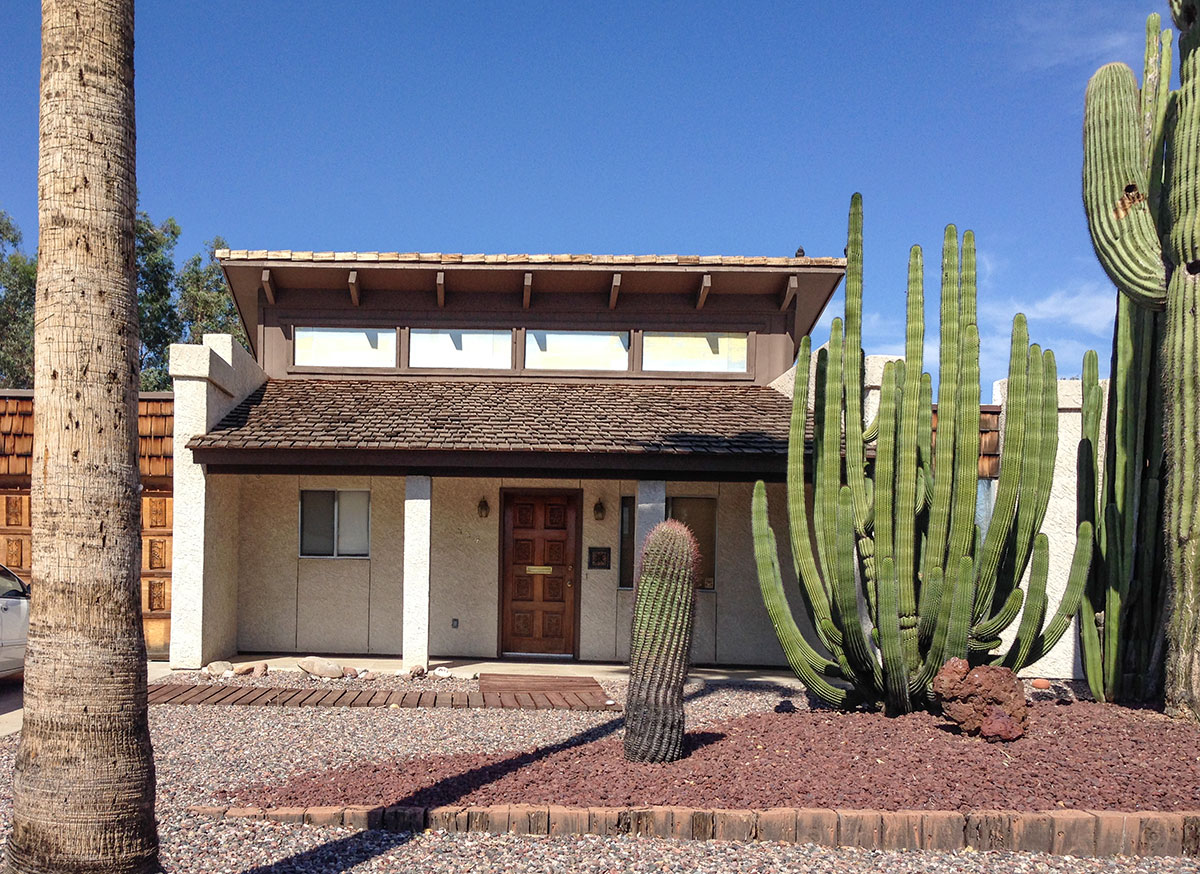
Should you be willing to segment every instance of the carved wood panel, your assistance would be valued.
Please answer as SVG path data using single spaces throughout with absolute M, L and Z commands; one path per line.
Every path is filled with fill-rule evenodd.
M 574 655 L 579 592 L 575 584 L 579 553 L 578 532 L 578 498 L 574 493 L 505 496 L 503 503 L 501 622 L 501 652 Z

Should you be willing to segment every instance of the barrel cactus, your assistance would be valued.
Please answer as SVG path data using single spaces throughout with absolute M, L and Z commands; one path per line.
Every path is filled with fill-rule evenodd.
M 666 520 L 651 530 L 643 547 L 640 576 L 636 591 L 631 640 L 630 683 L 626 704 L 625 757 L 631 761 L 648 762 L 669 762 L 682 758 L 684 735 L 683 688 L 687 675 L 694 615 L 696 571 L 700 554 L 695 538 L 687 526 L 675 520 Z
M 796 623 L 783 584 L 762 481 L 755 486 L 752 514 L 757 569 L 764 601 L 790 665 L 812 694 L 835 706 L 882 706 L 893 715 L 926 706 L 932 699 L 931 682 L 944 663 L 954 657 L 1018 669 L 1041 658 L 1062 637 L 1078 607 L 1091 556 L 1092 524 L 1080 522 L 1068 585 L 1054 614 L 1047 622 L 1049 539 L 1039 531 L 1048 503 L 1057 442 L 1057 380 L 1053 353 L 1029 344 L 1024 316 L 1014 318 L 1000 477 L 991 518 L 983 531 L 977 524 L 980 391 L 973 235 L 968 230 L 961 242 L 953 225 L 946 229 L 942 264 L 940 366 L 935 444 L 931 377 L 922 371 L 924 336 L 923 256 L 918 246 L 910 254 L 905 358 L 885 365 L 878 416 L 869 427 L 863 422 L 862 277 L 862 203 L 857 193 L 852 200 L 847 255 L 845 320 L 834 319 L 828 349 L 820 349 L 812 377 L 810 339 L 803 338 L 797 363 L 788 456 L 787 487 L 791 553 L 816 640 L 806 639 Z M 806 498 L 806 445 L 812 388 L 812 505 Z M 1003 652 L 1001 634 L 1021 616 L 1016 631 Z

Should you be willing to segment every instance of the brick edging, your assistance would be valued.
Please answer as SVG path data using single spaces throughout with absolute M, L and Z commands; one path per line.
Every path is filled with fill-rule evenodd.
M 215 818 L 245 818 L 403 832 L 441 829 L 450 832 L 514 833 L 536 835 L 623 834 L 697 840 L 762 840 L 884 850 L 999 850 L 1079 856 L 1139 855 L 1146 856 L 1200 856 L 1200 812 L 1136 812 L 1061 810 L 1032 812 L 1014 811 L 950 811 L 775 808 L 756 810 L 704 809 L 662 806 L 624 808 L 520 805 L 414 807 L 406 806 L 328 806 L 272 808 L 189 806 L 190 814 Z

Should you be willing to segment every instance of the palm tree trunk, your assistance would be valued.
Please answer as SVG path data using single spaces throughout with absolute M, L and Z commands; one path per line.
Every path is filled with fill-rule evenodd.
M 10 870 L 18 872 L 69 871 L 139 872 L 157 870 L 154 771 L 147 721 L 145 648 L 139 613 L 139 475 L 136 452 L 138 330 L 134 224 L 136 201 L 132 0 L 43 0 L 39 173 L 39 256 L 36 313 L 31 617 L 26 656 L 24 722 L 15 767 L 13 832 L 6 847 Z

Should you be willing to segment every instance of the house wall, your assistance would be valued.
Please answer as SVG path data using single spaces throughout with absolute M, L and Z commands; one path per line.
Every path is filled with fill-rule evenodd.
M 755 334 L 746 379 L 760 385 L 767 384 L 789 369 L 795 358 L 795 315 L 780 311 L 778 295 L 713 294 L 702 310 L 696 308 L 694 295 L 627 294 L 616 311 L 609 307 L 607 288 L 604 294 L 547 294 L 539 296 L 536 307 L 523 308 L 520 295 L 510 297 L 487 293 L 451 294 L 452 304 L 440 309 L 428 293 L 366 294 L 358 306 L 351 306 L 348 297 L 330 295 L 328 289 L 287 289 L 276 306 L 262 303 L 259 362 L 271 378 L 363 378 L 342 368 L 294 367 L 294 329 L 298 326 L 399 328 L 398 346 L 404 347 L 403 333 L 406 329 L 430 327 L 554 329 L 728 331 L 746 331 Z M 595 374 L 528 372 L 512 370 L 491 370 L 471 375 L 491 379 L 526 378 L 596 381 Z M 435 373 L 407 370 L 402 360 L 398 369 L 378 369 L 370 375 L 374 379 L 437 377 Z M 694 382 L 698 375 L 662 372 L 652 375 L 655 382 Z M 628 378 L 624 373 L 613 373 L 604 380 Z
M 1049 571 L 1047 581 L 1047 624 L 1057 609 L 1066 588 L 1077 539 L 1077 475 L 1076 468 L 1079 441 L 1082 433 L 1082 384 L 1080 380 L 1058 380 L 1058 443 L 1055 458 L 1053 483 L 1045 517 L 1040 529 L 1049 539 Z M 1031 677 L 1082 678 L 1077 616 L 1060 641 L 1045 657 L 1022 670 L 1021 675 Z M 1007 380 L 999 380 L 993 386 L 993 403 L 1000 404 L 1007 399 Z M 1002 637 L 1005 648 L 1010 644 L 1021 622 L 1018 617 Z M 1030 574 L 1027 570 L 1023 582 L 1027 586 Z
M 209 478 L 219 491 L 237 494 L 232 511 L 209 530 L 235 532 L 237 649 L 244 651 L 400 654 L 403 626 L 403 477 L 253 476 L 218 475 Z M 584 661 L 627 660 L 634 591 L 619 589 L 620 496 L 638 494 L 636 481 L 434 477 L 432 481 L 430 568 L 429 653 L 436 657 L 495 658 L 499 651 L 499 562 L 502 522 L 501 489 L 554 489 L 581 491 L 579 656 Z M 758 591 L 749 524 L 751 483 L 666 483 L 665 496 L 710 496 L 718 499 L 717 552 L 715 590 L 698 592 L 693 658 L 697 663 L 784 664 L 782 655 Z M 298 492 L 311 488 L 362 488 L 371 490 L 371 557 L 367 559 L 299 558 Z M 612 549 L 612 569 L 590 571 L 586 566 L 588 546 L 606 546 Z M 782 531 L 786 509 L 783 485 L 768 486 L 773 522 Z M 593 509 L 598 500 L 605 505 L 605 519 L 596 521 Z M 489 502 L 489 516 L 479 518 L 480 499 Z
M 208 335 L 202 345 L 171 345 L 169 370 L 174 380 L 174 504 L 172 601 L 170 659 L 173 667 L 196 668 L 237 650 L 238 599 L 238 558 L 236 529 L 228 524 L 236 515 L 239 498 L 238 481 L 211 482 L 185 445 L 193 436 L 207 432 L 240 401 L 265 381 L 265 374 L 241 347 L 227 335 Z
M 433 482 L 430 615 L 430 655 L 493 658 L 499 653 L 499 558 L 501 530 L 501 489 L 540 489 L 582 490 L 582 522 L 579 656 L 584 661 L 620 661 L 628 658 L 634 591 L 619 589 L 620 497 L 638 495 L 636 481 L 434 477 Z M 705 496 L 718 498 L 717 561 L 715 590 L 698 592 L 692 660 L 698 663 L 781 665 L 785 662 L 759 593 L 749 522 L 752 483 L 666 483 L 666 496 Z M 767 487 L 773 522 L 782 532 L 786 517 L 785 490 L 780 483 Z M 588 546 L 608 546 L 613 550 L 611 570 L 586 569 Z M 593 509 L 598 500 L 606 506 L 605 520 L 595 520 Z M 486 519 L 478 517 L 479 500 L 487 500 L 491 511 Z M 786 555 L 782 560 L 789 585 L 794 585 Z
M 238 649 L 242 651 L 398 654 L 401 650 L 403 599 L 403 515 L 404 479 L 400 477 L 262 476 L 214 476 L 211 481 L 240 480 L 240 499 L 236 513 L 238 544 Z M 369 489 L 371 538 L 369 558 L 301 558 L 299 554 L 299 492 L 303 489 L 332 489 Z

